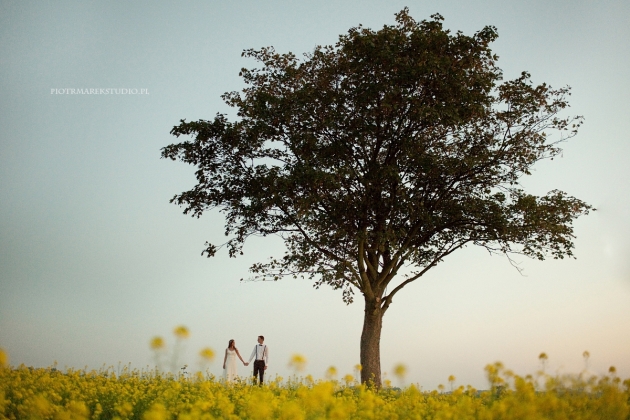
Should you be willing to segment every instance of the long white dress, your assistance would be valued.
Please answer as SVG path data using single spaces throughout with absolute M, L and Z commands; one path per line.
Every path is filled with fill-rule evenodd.
M 229 383 L 235 382 L 238 376 L 237 371 L 237 355 L 235 350 L 230 350 L 228 347 L 227 352 L 227 356 L 225 364 L 225 368 L 223 374 L 225 381 Z

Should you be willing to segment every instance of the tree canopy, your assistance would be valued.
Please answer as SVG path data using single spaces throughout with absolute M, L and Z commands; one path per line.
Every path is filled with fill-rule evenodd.
M 318 287 L 325 284 L 343 290 L 343 300 L 349 304 L 358 290 L 363 296 L 367 310 L 361 344 L 362 381 L 372 379 L 380 386 L 380 356 L 378 347 L 382 317 L 397 293 L 455 251 L 469 244 L 480 246 L 493 253 L 520 254 L 539 259 L 573 256 L 573 220 L 592 209 L 589 205 L 556 189 L 541 197 L 526 193 L 518 182 L 538 161 L 559 155 L 560 143 L 575 135 L 583 118 L 563 115 L 571 89 L 533 84 L 527 71 L 514 80 L 504 81 L 495 55 L 488 46 L 498 37 L 496 28 L 489 25 L 471 36 L 444 30 L 440 14 L 416 23 L 405 9 L 396 15 L 396 24 L 376 31 L 360 26 L 347 31 L 334 46 L 319 46 L 299 60 L 293 53 L 279 54 L 272 47 L 246 50 L 242 54 L 257 61 L 260 67 L 240 70 L 246 86 L 242 91 L 223 94 L 226 103 L 237 110 L 237 119 L 231 122 L 225 114 L 217 114 L 213 120 L 181 121 L 170 134 L 193 138 L 162 149 L 162 157 L 195 165 L 197 185 L 171 199 L 196 218 L 212 208 L 224 211 L 227 242 L 222 245 L 208 244 L 203 254 L 214 256 L 220 246 L 226 246 L 231 257 L 241 254 L 246 240 L 253 235 L 278 235 L 285 241 L 286 253 L 251 266 L 255 278 L 275 281 L 285 276 L 306 276 Z M 397 275 L 405 265 L 414 269 L 404 275 Z

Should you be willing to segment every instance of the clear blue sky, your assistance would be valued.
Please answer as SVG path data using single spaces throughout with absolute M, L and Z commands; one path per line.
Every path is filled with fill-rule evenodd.
M 273 239 L 251 241 L 240 259 L 228 259 L 225 252 L 210 260 L 199 256 L 205 241 L 222 237 L 223 219 L 218 213 L 191 220 L 167 200 L 194 185 L 193 167 L 160 159 L 160 148 L 175 141 L 168 131 L 182 119 L 212 118 L 216 112 L 230 112 L 219 97 L 222 92 L 242 89 L 238 70 L 254 64 L 240 56 L 241 50 L 273 45 L 280 52 L 308 53 L 315 45 L 335 43 L 338 35 L 359 24 L 375 29 L 394 22 L 394 14 L 406 6 L 417 21 L 439 11 L 448 28 L 471 34 L 487 25 L 497 26 L 500 37 L 492 46 L 508 79 L 527 69 L 535 81 L 573 88 L 570 112 L 587 117 L 579 135 L 565 144 L 562 158 L 540 164 L 523 185 L 539 195 L 557 187 L 595 206 L 598 211 L 576 222 L 576 260 L 542 262 L 521 258 L 522 276 L 505 259 L 468 247 L 404 290 L 386 314 L 382 339 L 382 368 L 389 373 L 397 362 L 408 365 L 408 379 L 432 390 L 452 373 L 459 383 L 485 387 L 483 366 L 499 359 L 518 373 L 532 373 L 539 368 L 538 353 L 549 354 L 549 371 L 577 372 L 583 368 L 582 351 L 591 353 L 590 371 L 601 374 L 614 364 L 622 377 L 630 377 L 630 223 L 627 217 L 630 200 L 628 157 L 630 122 L 630 3 L 626 1 L 390 1 L 92 2 L 37 2 L 1 0 L 0 5 L 0 343 L 15 365 L 92 367 L 129 362 L 140 368 L 152 363 L 148 340 L 160 334 L 172 345 L 172 328 L 184 324 L 192 331 L 180 361 L 195 367 L 199 350 L 207 345 L 221 352 L 232 337 L 247 355 L 258 334 L 264 334 L 271 349 L 271 373 L 287 376 L 289 355 L 300 352 L 308 358 L 307 370 L 318 378 L 333 364 L 344 375 L 357 363 L 363 309 L 360 302 L 345 307 L 338 291 L 313 289 L 308 282 L 240 283 L 251 263 L 282 252 L 282 244 Z M 113 88 L 148 89 L 149 95 L 54 95 L 51 88 Z M 221 371 L 218 359 L 209 368 L 217 375 Z

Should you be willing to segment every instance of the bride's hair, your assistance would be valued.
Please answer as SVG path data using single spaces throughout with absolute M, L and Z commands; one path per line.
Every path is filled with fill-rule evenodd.
M 230 339 L 228 344 L 228 348 L 230 349 L 235 348 L 233 344 L 234 343 L 234 339 Z

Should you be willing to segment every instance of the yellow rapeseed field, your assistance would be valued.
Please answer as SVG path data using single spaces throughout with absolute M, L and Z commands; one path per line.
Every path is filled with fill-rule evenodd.
M 7 354 L 0 350 L 0 419 L 144 419 L 149 420 L 172 419 L 395 419 L 471 419 L 549 419 L 578 420 L 585 419 L 630 420 L 630 380 L 621 381 L 612 367 L 607 376 L 585 378 L 580 375 L 553 377 L 542 374 L 523 377 L 513 374 L 498 363 L 486 367 L 490 390 L 478 391 L 470 387 L 460 387 L 448 392 L 422 392 L 413 385 L 404 389 L 385 387 L 378 391 L 359 384 L 350 374 L 341 380 L 314 381 L 310 376 L 299 379 L 295 377 L 285 381 L 279 378 L 261 387 L 246 380 L 228 386 L 211 376 L 200 373 L 192 376 L 164 374 L 157 371 L 138 371 L 125 367 L 118 373 L 112 368 L 97 371 L 42 369 L 9 366 Z M 290 363 L 301 367 L 306 359 L 295 355 Z M 450 376 L 451 387 L 455 378 Z M 404 374 L 402 365 L 398 373 Z

